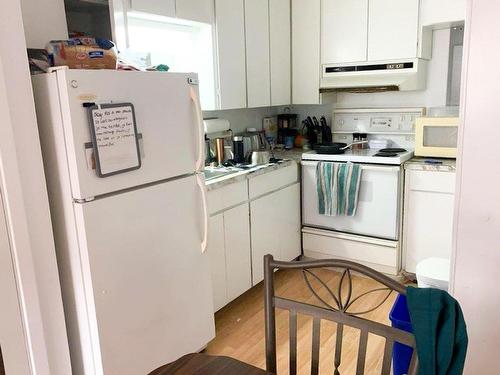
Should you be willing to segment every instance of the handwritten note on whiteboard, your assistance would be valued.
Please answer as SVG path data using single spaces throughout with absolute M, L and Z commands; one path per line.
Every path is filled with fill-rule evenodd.
M 121 103 L 119 104 L 108 104 L 90 107 L 89 110 L 92 139 L 95 155 L 97 171 L 99 177 L 105 177 L 129 171 L 140 168 L 141 162 L 137 137 L 137 132 L 134 109 L 133 105 L 129 103 Z

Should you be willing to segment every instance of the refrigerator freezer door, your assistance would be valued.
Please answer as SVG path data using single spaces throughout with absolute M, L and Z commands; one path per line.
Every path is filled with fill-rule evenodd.
M 96 71 L 60 69 L 54 72 L 57 78 L 67 156 L 73 197 L 77 199 L 84 199 L 182 175 L 191 174 L 202 168 L 198 164 L 204 157 L 203 125 L 200 116 L 198 93 L 198 87 L 188 82 L 197 82 L 195 74 L 152 72 L 129 72 L 102 70 Z M 138 133 L 143 137 L 139 142 L 141 150 L 142 164 L 140 169 L 99 179 L 92 165 L 92 149 L 88 147 L 91 139 L 88 115 L 83 103 L 109 104 L 132 103 L 134 107 Z
M 80 223 L 80 247 L 89 318 L 90 334 L 93 339 L 93 350 L 98 352 L 102 358 L 102 374 L 129 375 L 146 374 L 158 367 L 174 360 L 185 354 L 202 349 L 215 335 L 211 283 L 208 254 L 201 252 L 200 243 L 203 237 L 203 222 L 200 191 L 195 175 L 155 185 L 82 204 L 75 203 L 77 219 Z M 98 363 L 99 354 L 93 354 Z

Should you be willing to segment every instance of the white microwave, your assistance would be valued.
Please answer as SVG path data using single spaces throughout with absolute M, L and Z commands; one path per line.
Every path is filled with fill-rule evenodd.
M 456 158 L 457 154 L 458 131 L 459 121 L 459 117 L 421 117 L 416 119 L 415 138 L 415 156 L 430 157 Z

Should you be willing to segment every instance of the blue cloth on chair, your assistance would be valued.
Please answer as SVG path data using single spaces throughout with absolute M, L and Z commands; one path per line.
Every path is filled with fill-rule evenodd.
M 356 214 L 361 178 L 361 173 L 362 169 L 359 164 L 345 163 L 319 162 L 317 166 L 316 175 L 317 182 L 318 208 L 320 214 L 328 216 L 353 216 Z

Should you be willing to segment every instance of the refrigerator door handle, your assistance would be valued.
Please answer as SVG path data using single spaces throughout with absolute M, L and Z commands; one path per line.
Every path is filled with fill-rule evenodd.
M 204 157 L 204 150 L 205 146 L 204 137 L 204 130 L 203 119 L 200 100 L 197 91 L 194 87 L 190 87 L 190 97 L 193 102 L 195 108 L 198 127 L 198 137 L 199 141 L 198 148 L 198 153 L 199 151 L 198 158 L 196 164 L 196 171 L 203 171 L 205 162 Z
M 201 250 L 203 254 L 207 250 L 208 242 L 208 232 L 209 218 L 208 211 L 207 196 L 205 183 L 203 175 L 199 172 L 196 176 L 198 185 L 200 189 L 201 193 L 203 209 L 203 219 L 204 227 L 203 238 L 201 244 Z

